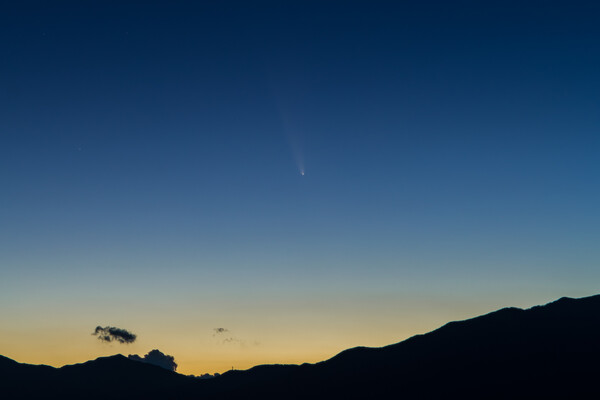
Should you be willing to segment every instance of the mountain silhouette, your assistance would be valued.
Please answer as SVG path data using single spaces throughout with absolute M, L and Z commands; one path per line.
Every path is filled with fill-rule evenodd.
M 379 348 L 356 347 L 342 352 L 330 359 L 316 364 L 258 366 L 245 371 L 230 371 L 213 379 L 196 379 L 118 355 L 60 368 L 22 364 L 0 355 L 0 398 L 15 398 L 207 399 L 287 399 L 388 398 L 429 399 L 448 398 L 471 399 L 600 398 L 600 295 L 580 299 L 562 298 L 549 304 L 528 309 L 506 308 L 471 319 L 449 323 L 429 333 L 412 337 L 399 343 Z

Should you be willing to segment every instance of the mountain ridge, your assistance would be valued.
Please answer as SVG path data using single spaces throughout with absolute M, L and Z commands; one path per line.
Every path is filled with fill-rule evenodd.
M 390 397 L 427 398 L 452 397 L 469 398 L 529 398 L 586 397 L 600 394 L 594 383 L 600 369 L 596 361 L 600 356 L 600 294 L 578 299 L 563 297 L 550 303 L 525 309 L 507 307 L 473 318 L 450 322 L 428 333 L 416 335 L 397 343 L 381 347 L 356 347 L 345 350 L 326 360 L 313 364 L 259 365 L 244 371 L 229 371 L 214 379 L 199 380 L 119 355 L 104 357 L 82 363 L 55 368 L 43 365 L 22 364 L 0 355 L 0 375 L 8 380 L 1 390 L 15 398 L 32 398 L 60 394 L 60 398 L 180 398 L 184 399 L 203 398 L 340 398 Z

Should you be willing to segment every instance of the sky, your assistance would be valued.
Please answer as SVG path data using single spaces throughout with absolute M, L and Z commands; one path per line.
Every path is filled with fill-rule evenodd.
M 473 317 L 506 306 L 528 307 L 564 297 L 596 295 L 600 281 L 600 133 L 600 4 L 592 1 L 278 1 L 75 1 L 1 2 L 0 6 L 0 354 L 22 362 L 60 366 L 116 353 L 145 354 L 153 348 L 174 356 L 180 372 L 199 375 L 269 363 L 320 362 L 351 346 L 385 346 L 436 328 L 449 321 Z M 96 326 L 116 326 L 138 335 L 134 344 L 104 343 L 92 335 Z

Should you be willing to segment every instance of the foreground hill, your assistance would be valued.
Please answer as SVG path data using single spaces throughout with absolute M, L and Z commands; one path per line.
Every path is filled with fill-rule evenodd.
M 550 304 L 529 309 L 507 308 L 468 320 L 450 323 L 428 334 L 418 335 L 399 343 L 381 348 L 355 348 L 347 350 L 326 361 L 315 364 L 258 366 L 246 371 L 230 371 L 212 380 L 200 380 L 183 376 L 151 365 L 133 361 L 119 355 L 59 368 L 22 364 L 0 356 L 0 398 L 7 398 L 156 398 L 219 398 L 273 398 L 449 398 L 474 399 L 507 398 L 600 398 L 600 386 L 596 383 L 600 374 L 600 295 L 578 299 L 563 298 Z

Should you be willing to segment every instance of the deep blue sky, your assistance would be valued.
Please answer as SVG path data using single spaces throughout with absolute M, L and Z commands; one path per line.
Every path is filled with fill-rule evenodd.
M 59 308 L 74 302 L 91 307 L 101 300 L 119 310 L 117 320 L 133 321 L 140 309 L 123 310 L 123 304 L 161 303 L 171 312 L 200 302 L 197 292 L 208 293 L 202 304 L 229 304 L 215 311 L 233 326 L 243 305 L 280 304 L 283 310 L 310 308 L 305 299 L 340 306 L 322 310 L 323 318 L 341 316 L 380 325 L 387 336 L 355 344 L 385 344 L 400 335 L 388 318 L 408 319 L 410 313 L 377 316 L 382 304 L 453 304 L 453 312 L 421 314 L 419 321 L 441 321 L 494 305 L 531 305 L 564 295 L 585 295 L 597 292 L 599 280 L 600 128 L 600 6 L 597 2 L 449 1 L 390 2 L 318 1 L 243 2 L 17 2 L 3 2 L 0 14 L 0 327 L 15 323 L 15 336 L 39 323 L 39 303 Z M 8 353 L 14 342 L 0 342 L 0 353 Z M 54 317 L 78 319 L 82 310 Z M 111 324 L 111 313 L 93 315 Z M 323 354 L 337 350 L 322 343 Z M 298 310 L 297 326 L 306 322 Z

